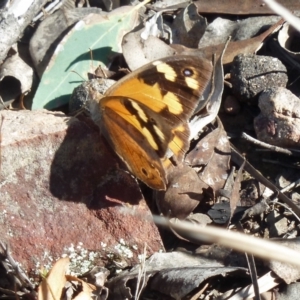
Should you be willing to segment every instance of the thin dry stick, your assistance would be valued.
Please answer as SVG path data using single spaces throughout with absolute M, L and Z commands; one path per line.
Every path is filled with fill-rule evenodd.
M 298 169 L 300 169 L 300 166 L 291 164 L 283 163 L 279 161 L 267 159 L 262 159 L 262 163 L 263 162 L 269 163 L 282 166 L 289 168 Z
M 137 285 L 135 295 L 135 300 L 138 300 L 141 295 L 142 292 L 145 285 L 146 279 L 146 257 L 147 251 L 146 249 L 147 245 L 145 244 L 143 253 L 141 256 L 141 263 L 140 261 L 138 276 L 137 281 Z M 142 280 L 142 284 L 140 286 L 140 284 Z
M 281 193 L 282 191 L 283 193 L 289 191 L 294 188 L 298 188 L 296 187 L 300 186 L 300 179 L 299 179 L 295 181 L 285 187 L 281 189 Z
M 300 207 L 299 207 L 289 198 L 284 194 L 272 183 L 259 172 L 247 161 L 246 160 L 244 170 L 246 171 L 255 178 L 267 187 L 273 191 L 273 192 L 278 193 L 278 198 L 284 202 L 291 207 L 296 214 L 300 217 Z M 244 161 L 244 157 L 235 149 L 233 145 L 231 145 L 232 155 L 232 160 L 237 164 L 240 166 Z
M 300 156 L 300 151 L 298 150 L 293 150 L 287 149 L 269 144 L 256 139 L 247 134 L 243 132 L 240 137 L 254 144 L 262 147 L 272 151 L 282 153 L 291 156 Z
M 179 221 L 171 224 L 170 221 L 162 217 L 154 216 L 153 218 L 156 224 L 166 227 L 170 227 L 182 236 L 190 240 L 209 243 L 216 243 L 240 252 L 245 252 L 268 261 L 271 260 L 275 260 L 290 264 L 296 268 L 300 268 L 300 253 L 274 242 L 260 238 L 258 238 L 248 235 L 227 230 L 211 226 L 202 227 L 185 221 Z
M 185 238 L 190 240 L 191 239 L 196 242 L 216 243 L 237 251 L 249 253 L 268 261 L 274 260 L 289 264 L 296 268 L 300 268 L 300 254 L 296 251 L 272 241 L 267 240 L 240 233 L 235 232 L 220 228 L 211 226 L 207 226 L 203 227 L 190 222 L 177 220 L 177 223 L 170 222 L 170 220 L 164 217 L 156 216 L 148 217 L 133 210 L 126 207 L 122 207 L 121 210 L 124 214 L 130 214 L 139 217 L 145 221 L 151 222 L 169 229 L 172 225 L 172 229 Z
M 290 11 L 280 4 L 273 0 L 264 0 L 264 1 L 275 13 L 279 15 L 283 18 L 289 23 L 296 29 L 300 32 L 300 20 L 290 12 Z
M 24 104 L 24 96 L 25 96 L 23 92 L 20 96 L 20 100 L 19 104 L 21 109 L 23 110 L 27 110 Z
M 272 204 L 274 204 L 279 205 L 283 207 L 292 213 L 300 223 L 300 218 L 292 211 L 294 210 L 290 210 L 292 209 L 286 205 L 275 200 L 274 201 L 270 201 L 267 203 Z
M 195 300 L 199 299 L 199 298 L 204 292 L 208 287 L 209 285 L 209 283 L 206 283 L 203 288 L 190 298 L 190 300 Z
M 32 284 L 30 280 L 26 274 L 18 265 L 11 255 L 7 245 L 1 241 L 0 242 L 0 250 L 6 258 L 5 262 L 7 266 L 7 272 L 10 272 L 14 274 L 19 281 L 20 279 L 20 281 L 23 286 L 27 286 L 31 288 L 32 290 L 34 289 L 34 285 Z

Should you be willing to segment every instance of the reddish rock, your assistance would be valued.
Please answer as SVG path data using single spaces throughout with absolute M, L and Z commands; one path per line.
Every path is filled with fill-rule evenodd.
M 15 259 L 28 271 L 38 271 L 37 266 L 47 265 L 64 254 L 69 249 L 82 253 L 85 248 L 85 257 L 100 257 L 105 251 L 113 252 L 121 239 L 133 252 L 133 258 L 128 260 L 135 261 L 138 254 L 142 253 L 145 242 L 150 247 L 149 254 L 162 248 L 160 237 L 155 225 L 140 216 L 150 217 L 150 213 L 136 181 L 130 174 L 117 168 L 118 162 L 100 136 L 96 126 L 91 122 L 68 117 L 59 112 L 37 111 L 3 111 L 1 154 L 0 213 L 0 232 L 1 240 L 8 244 Z M 139 216 L 135 216 L 124 213 L 124 207 L 133 209 Z M 135 244 L 138 250 L 133 250 Z

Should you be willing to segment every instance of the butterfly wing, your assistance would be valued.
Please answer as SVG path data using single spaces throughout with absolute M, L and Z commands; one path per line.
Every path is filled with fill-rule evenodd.
M 198 103 L 200 98 L 212 75 L 212 65 L 207 61 L 198 57 L 184 56 L 176 56 L 159 60 L 146 65 L 131 73 L 120 80 L 108 90 L 100 101 L 98 107 L 101 118 L 100 123 L 101 130 L 115 151 L 124 161 L 133 174 L 153 189 L 164 190 L 167 182 L 164 168 L 162 162 L 166 157 L 168 149 L 172 151 L 177 160 L 182 160 L 189 146 L 189 130 L 187 122 L 192 115 Z
M 120 80 L 106 92 L 105 96 L 120 96 L 132 99 L 140 106 L 146 107 L 159 116 L 159 123 L 156 121 L 158 128 L 165 138 L 161 141 L 159 157 L 164 156 L 169 148 L 178 159 L 182 160 L 189 146 L 189 129 L 187 125 L 187 121 L 192 115 L 198 103 L 200 98 L 212 75 L 212 64 L 203 58 L 182 55 L 162 59 L 148 64 L 131 73 Z

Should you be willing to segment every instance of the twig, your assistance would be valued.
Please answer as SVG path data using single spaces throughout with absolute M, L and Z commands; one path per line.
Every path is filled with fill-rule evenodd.
M 285 187 L 281 189 L 281 193 L 282 191 L 283 193 L 289 191 L 293 188 L 296 188 L 300 186 L 300 179 L 299 179 L 295 181 Z
M 145 244 L 143 253 L 141 256 L 141 260 L 139 266 L 138 276 L 137 281 L 137 285 L 135 293 L 135 300 L 138 300 L 140 297 L 143 290 L 145 286 L 146 278 L 146 262 L 145 264 L 147 251 L 146 248 L 147 247 Z
M 158 225 L 170 229 L 170 227 L 179 234 L 189 240 L 191 239 L 196 242 L 216 243 L 237 251 L 250 253 L 267 261 L 274 260 L 290 264 L 296 268 L 296 267 L 300 268 L 299 252 L 275 242 L 268 240 L 251 236 L 247 234 L 240 233 L 212 226 L 205 226 L 205 227 L 185 221 L 178 220 L 171 224 L 170 220 L 164 217 L 154 215 L 150 217 L 142 213 L 138 213 L 137 211 L 127 207 L 122 207 L 120 211 L 127 215 L 133 215 L 139 217 L 144 221 L 153 222 Z
M 53 12 L 57 10 L 62 6 L 62 2 L 59 0 L 55 0 L 44 8 L 42 10 L 42 12 L 41 12 L 33 18 L 33 22 L 35 22 L 42 18 L 43 17 L 47 14 L 49 15 L 53 13 Z
M 267 203 L 272 204 L 277 204 L 285 208 L 293 214 L 300 223 L 300 218 L 290 209 L 291 208 L 286 205 L 277 201 L 276 202 L 276 198 L 274 201 L 270 201 Z
M 273 191 L 273 192 L 278 193 L 278 198 L 291 207 L 296 214 L 300 217 L 300 207 L 299 207 L 289 198 L 284 194 L 271 182 L 266 178 L 259 172 L 247 161 L 246 160 L 244 170 L 246 171 L 255 178 L 267 187 Z M 240 166 L 244 161 L 244 157 L 235 149 L 233 145 L 231 145 L 232 155 L 232 160 L 237 164 Z
M 279 161 L 267 159 L 262 159 L 262 163 L 263 162 L 274 164 L 279 165 L 290 168 L 299 169 L 300 169 L 300 166 L 289 164 L 284 163 Z
M 287 149 L 269 144 L 258 140 L 243 132 L 240 137 L 254 144 L 262 147 L 267 149 L 271 151 L 282 153 L 291 156 L 296 156 L 300 157 L 300 151 L 298 150 L 293 150 Z
M 7 246 L 1 240 L 0 242 L 0 249 L 2 250 L 3 254 L 6 258 L 2 263 L 3 267 L 6 269 L 7 273 L 12 273 L 14 276 L 14 278 L 18 279 L 23 287 L 28 287 L 32 290 L 34 289 L 34 285 L 32 284 L 30 280 L 25 273 L 18 265 L 13 258 L 10 253 Z
M 201 290 L 196 293 L 196 294 L 192 296 L 190 300 L 196 300 L 200 298 L 200 297 L 208 287 L 209 285 L 208 281 Z
M 299 33 L 300 29 L 300 23 L 299 18 L 298 18 L 290 12 L 290 11 L 280 4 L 273 0 L 264 0 L 264 1 L 275 13 L 279 15 L 283 18 L 295 28 Z

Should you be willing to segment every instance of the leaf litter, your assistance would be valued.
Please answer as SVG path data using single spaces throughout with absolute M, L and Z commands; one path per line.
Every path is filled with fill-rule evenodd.
M 125 7 L 126 18 L 117 14 L 110 18 L 109 14 L 96 22 L 92 32 L 94 41 L 80 42 L 86 33 L 80 33 L 81 23 L 90 26 L 94 17 L 89 16 L 79 22 L 58 44 L 55 53 L 42 77 L 32 105 L 32 109 L 45 107 L 55 109 L 67 103 L 75 82 L 81 81 L 69 77 L 71 65 L 84 77 L 92 69 L 88 56 L 90 46 L 96 60 L 101 59 L 105 68 L 112 65 L 112 51 L 123 52 L 127 65 L 131 71 L 149 61 L 167 56 L 179 54 L 197 55 L 211 59 L 216 55 L 212 81 L 201 102 L 201 107 L 190 123 L 193 139 L 184 165 L 175 166 L 168 176 L 172 186 L 164 193 L 152 193 L 157 205 L 155 211 L 171 219 L 154 218 L 157 224 L 174 233 L 165 240 L 166 253 L 157 253 L 146 259 L 146 249 L 142 256 L 141 263 L 116 275 L 104 269 L 81 275 L 83 279 L 67 275 L 68 257 L 58 260 L 40 284 L 36 295 L 37 299 L 88 299 L 92 298 L 107 299 L 159 299 L 216 299 L 241 299 L 252 297 L 260 299 L 259 293 L 268 292 L 272 297 L 275 286 L 282 295 L 287 294 L 291 284 L 299 280 L 299 249 L 298 244 L 300 211 L 299 206 L 299 185 L 296 179 L 290 190 L 286 191 L 274 184 L 276 175 L 282 175 L 284 168 L 293 168 L 296 175 L 300 165 L 297 156 L 292 154 L 299 152 L 299 128 L 297 112 L 288 106 L 296 106 L 300 92 L 296 84 L 299 70 L 298 63 L 299 49 L 291 42 L 300 34 L 281 19 L 268 28 L 261 28 L 261 34 L 230 42 L 222 57 L 221 53 L 225 48 L 224 42 L 207 46 L 201 49 L 201 39 L 208 27 L 205 13 L 233 13 L 230 3 L 223 4 L 217 9 L 207 8 L 184 3 L 169 7 L 167 0 L 163 9 L 150 5 L 139 13 L 146 19 L 140 30 L 132 29 L 138 24 L 136 11 Z M 288 100 L 279 107 L 274 108 L 276 97 L 282 100 L 280 91 L 275 90 L 269 91 L 269 86 L 262 86 L 263 93 L 251 98 L 251 103 L 242 100 L 243 96 L 239 91 L 232 92 L 231 76 L 225 76 L 228 85 L 223 86 L 223 66 L 226 75 L 234 58 L 238 54 L 276 55 L 287 66 L 288 88 L 282 88 Z M 240 112 L 235 115 L 227 114 L 220 102 L 228 95 L 240 103 Z M 7 273 L 17 269 L 10 255 L 3 246 L 1 257 L 1 265 Z M 254 181 L 256 186 L 265 186 L 249 201 L 242 201 L 242 196 L 247 194 L 249 183 Z M 96 45 L 99 40 L 98 30 L 105 36 L 97 46 L 104 51 L 98 59 Z M 258 121 L 259 109 L 264 113 L 263 105 L 268 106 L 270 111 Z M 34 288 L 27 284 L 27 289 L 20 293 L 22 297 L 34 292 Z M 234 12 L 238 14 L 257 14 L 256 9 Z M 118 28 L 112 39 L 107 33 L 111 26 Z M 257 136 L 257 141 L 241 139 L 248 134 Z M 280 147 L 289 152 L 290 160 L 278 151 Z M 191 217 L 201 214 L 210 217 L 209 221 Z M 56 94 L 51 93 L 62 86 L 61 81 L 68 84 Z M 14 281 L 21 280 L 21 272 L 15 272 Z M 266 262 L 251 260 L 252 253 Z M 263 6 L 262 10 L 271 15 L 270 8 Z M 97 27 L 109 20 L 106 28 Z M 10 294 L 2 289 L 0 297 Z M 298 202 L 290 199 L 292 191 Z M 271 163 L 266 158 L 272 158 L 277 164 Z M 257 267 L 257 279 L 252 264 Z M 78 50 L 79 43 L 84 43 L 84 47 Z M 284 122 L 285 130 L 281 129 L 280 122 Z M 258 65 L 258 73 L 265 73 Z M 181 219 L 188 219 L 189 223 L 183 223 Z M 247 252 L 248 264 L 243 253 Z M 227 33 L 221 38 L 227 40 Z M 268 45 L 275 45 L 270 51 Z M 285 149 L 291 145 L 293 149 Z M 254 288 L 252 293 L 251 280 Z M 250 280 L 249 269 L 252 275 Z

